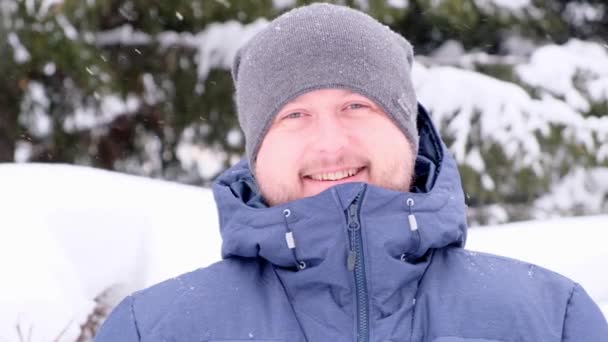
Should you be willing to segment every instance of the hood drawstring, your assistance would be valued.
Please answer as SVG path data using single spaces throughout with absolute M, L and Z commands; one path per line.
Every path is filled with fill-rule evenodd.
M 417 220 L 413 212 L 413 207 L 415 203 L 412 198 L 409 198 L 405 201 L 409 211 L 408 219 L 409 227 L 413 234 L 413 237 L 415 241 L 414 246 L 413 253 L 404 253 L 400 256 L 402 261 L 407 262 L 410 255 L 416 253 L 419 247 L 420 243 L 420 234 L 418 230 L 418 225 Z
M 291 216 L 291 212 L 288 208 L 283 211 L 283 215 L 285 222 L 285 226 L 286 230 L 285 239 L 288 247 L 292 252 L 295 264 L 298 270 L 304 270 L 307 266 L 306 262 L 302 260 L 298 260 L 296 250 L 296 244 L 293 232 L 289 226 L 288 218 Z
M 413 213 L 413 207 L 415 203 L 413 199 L 412 198 L 408 198 L 406 202 L 407 206 L 408 206 L 409 210 L 408 220 L 411 232 L 412 231 L 416 231 L 418 230 L 418 226 L 416 218 L 414 214 Z

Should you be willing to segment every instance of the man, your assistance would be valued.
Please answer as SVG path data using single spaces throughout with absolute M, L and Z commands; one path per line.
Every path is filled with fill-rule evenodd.
M 462 248 L 466 237 L 465 205 L 457 168 L 423 108 L 418 106 L 411 81 L 412 48 L 406 40 L 363 13 L 341 6 L 317 4 L 290 11 L 275 20 L 241 49 L 234 62 L 233 72 L 240 123 L 246 137 L 247 159 L 224 173 L 214 186 L 223 240 L 223 261 L 167 281 L 128 297 L 116 308 L 100 331 L 96 341 L 304 341 L 553 342 L 608 342 L 608 325 L 597 307 L 578 284 L 547 270 L 506 258 L 469 252 Z

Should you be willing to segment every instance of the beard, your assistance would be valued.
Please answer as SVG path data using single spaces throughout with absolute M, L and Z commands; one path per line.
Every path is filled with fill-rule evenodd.
M 364 166 L 363 172 L 368 172 L 368 179 L 366 183 L 387 189 L 400 192 L 405 192 L 409 191 L 414 183 L 415 177 L 414 167 L 415 163 L 415 155 L 408 159 L 404 156 L 401 158 L 384 159 L 380 158 L 376 161 L 352 154 L 348 155 L 341 155 L 336 158 L 329 158 L 323 157 L 313 160 L 304 162 L 299 168 L 299 172 L 294 172 L 293 176 L 279 179 L 275 178 L 256 178 L 256 182 L 263 198 L 269 206 L 273 206 L 316 195 L 322 191 L 314 193 L 305 194 L 302 187 L 302 183 L 305 177 L 315 170 L 332 168 L 336 169 L 345 168 L 350 168 L 354 166 Z M 328 183 L 327 189 L 331 187 Z

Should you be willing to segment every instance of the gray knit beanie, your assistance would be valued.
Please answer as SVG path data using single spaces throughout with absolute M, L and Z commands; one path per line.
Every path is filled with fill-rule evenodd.
M 347 89 L 365 96 L 377 103 L 392 119 L 403 132 L 412 146 L 414 155 L 418 152 L 418 135 L 416 123 L 417 111 L 417 102 L 411 78 L 413 51 L 408 41 L 371 17 L 359 11 L 342 6 L 326 4 L 313 4 L 292 10 L 278 17 L 243 46 L 238 52 L 233 63 L 232 74 L 236 89 L 236 102 L 240 125 L 245 134 L 246 150 L 252 173 L 255 173 L 255 163 L 260 146 L 275 116 L 284 105 L 298 96 L 315 89 L 334 88 Z

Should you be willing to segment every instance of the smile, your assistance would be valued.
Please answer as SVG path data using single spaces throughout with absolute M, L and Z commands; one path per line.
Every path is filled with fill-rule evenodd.
M 329 172 L 315 173 L 306 176 L 316 181 L 336 181 L 351 177 L 355 175 L 360 172 L 362 168 L 349 168 L 351 169 L 346 169 L 334 172 Z

